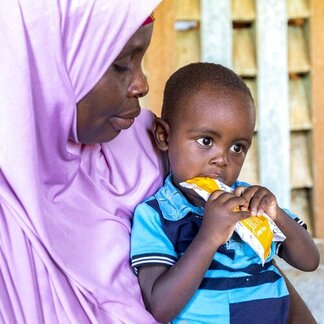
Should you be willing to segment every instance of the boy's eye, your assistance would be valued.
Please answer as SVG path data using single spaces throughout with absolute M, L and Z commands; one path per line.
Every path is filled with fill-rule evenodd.
M 231 151 L 233 151 L 235 153 L 241 153 L 243 149 L 242 146 L 243 145 L 238 144 L 234 144 L 233 146 L 232 144 Z
M 205 146 L 212 146 L 213 142 L 211 138 L 207 137 L 205 137 L 197 139 L 197 141 L 200 145 Z

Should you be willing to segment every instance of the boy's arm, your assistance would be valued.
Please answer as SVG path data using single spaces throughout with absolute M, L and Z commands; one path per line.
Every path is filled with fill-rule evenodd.
M 266 188 L 261 186 L 250 186 L 248 187 L 238 187 L 235 191 L 236 194 L 245 198 L 249 203 L 249 208 L 251 211 L 252 215 L 258 215 L 264 212 L 271 218 L 285 235 L 286 237 L 281 246 L 280 255 L 286 262 L 298 269 L 305 271 L 313 271 L 319 266 L 319 253 L 315 243 L 308 232 L 294 220 L 290 217 L 278 206 L 276 198 L 272 192 Z
M 315 271 L 319 264 L 319 252 L 314 241 L 308 231 L 297 223 L 297 222 L 287 215 L 282 209 L 278 208 L 277 216 L 274 220 L 276 224 L 285 235 L 286 239 L 282 243 L 280 249 L 280 256 L 288 263 L 292 266 L 300 270 L 305 271 Z
M 249 212 L 233 212 L 234 208 L 241 206 L 246 206 L 245 199 L 228 193 L 216 192 L 210 196 L 205 206 L 203 221 L 197 234 L 185 252 L 172 267 L 168 268 L 163 265 L 139 265 L 139 272 L 138 276 L 145 304 L 148 309 L 158 321 L 165 323 L 173 319 L 185 306 L 199 287 L 203 278 L 211 263 L 214 255 L 220 246 L 231 236 L 238 221 L 249 216 Z
M 138 278 L 145 304 L 147 308 L 159 322 L 166 323 L 176 317 L 181 311 L 192 297 L 200 285 L 205 273 L 209 266 L 218 247 L 204 239 L 198 233 L 196 237 L 192 242 L 184 254 L 171 268 L 161 265 L 153 265 L 143 266 L 139 268 Z

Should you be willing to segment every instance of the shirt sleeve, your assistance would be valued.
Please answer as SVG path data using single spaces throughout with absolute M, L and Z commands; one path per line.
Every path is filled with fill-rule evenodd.
M 283 208 L 284 212 L 306 230 L 307 230 L 307 224 L 302 220 L 295 214 L 290 211 L 290 210 Z M 276 246 L 276 253 L 280 258 L 281 256 L 281 252 L 282 242 L 275 242 Z
M 178 256 L 174 249 L 173 245 L 165 234 L 161 224 L 160 216 L 158 212 L 154 210 L 151 206 L 144 202 L 138 205 L 135 210 L 131 238 L 131 264 L 136 274 L 140 266 L 152 264 L 161 264 L 170 267 L 177 262 Z
M 299 218 L 298 217 L 297 215 L 293 213 L 289 210 L 284 208 L 283 210 L 287 213 L 287 215 L 296 221 L 299 225 L 303 227 L 307 230 L 307 225 L 304 221 Z

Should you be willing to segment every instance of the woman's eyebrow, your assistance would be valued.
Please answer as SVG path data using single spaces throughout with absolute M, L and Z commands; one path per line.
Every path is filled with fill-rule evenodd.
M 135 45 L 128 48 L 124 48 L 124 50 L 116 57 L 115 61 L 116 61 L 120 60 L 137 53 L 138 52 L 140 52 L 144 50 L 144 47 L 140 44 L 135 44 Z

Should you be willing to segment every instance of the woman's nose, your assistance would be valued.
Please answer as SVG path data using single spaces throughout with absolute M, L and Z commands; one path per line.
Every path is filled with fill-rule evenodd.
M 128 96 L 130 97 L 134 97 L 139 98 L 143 97 L 148 93 L 149 89 L 149 87 L 146 76 L 145 75 L 142 70 L 141 70 L 136 73 L 136 75 L 135 73 L 128 90 Z

